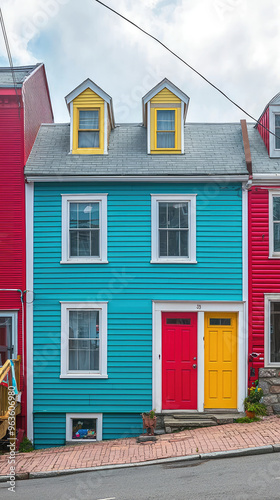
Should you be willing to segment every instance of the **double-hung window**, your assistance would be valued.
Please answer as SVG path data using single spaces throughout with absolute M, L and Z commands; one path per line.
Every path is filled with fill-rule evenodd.
M 265 294 L 265 365 L 280 366 L 280 294 Z
M 99 116 L 99 112 L 98 108 L 93 110 L 79 110 L 79 119 L 78 142 L 78 148 L 99 148 L 100 136 Z
M 275 149 L 280 150 L 280 114 L 275 114 Z
M 107 377 L 107 303 L 69 303 L 61 302 L 61 377 L 93 377 L 102 378 Z
M 100 262 L 107 262 L 107 195 L 62 195 L 62 263 L 77 263 Z
M 151 262 L 160 263 L 158 262 L 188 263 L 192 263 L 196 261 L 196 195 L 152 195 L 152 257 Z
M 270 191 L 269 194 L 269 243 L 270 251 L 269 253 L 271 258 L 280 258 L 280 191 Z
M 157 126 L 156 135 L 156 149 L 173 149 L 176 147 L 175 143 L 176 136 L 175 138 L 175 134 L 176 110 L 167 110 L 163 109 L 161 110 L 157 110 L 156 115 L 156 128 Z

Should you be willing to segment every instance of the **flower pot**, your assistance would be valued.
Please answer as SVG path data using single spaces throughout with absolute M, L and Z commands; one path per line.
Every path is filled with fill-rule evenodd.
M 143 425 L 143 429 L 146 429 L 148 435 L 154 435 L 154 429 L 155 431 L 157 417 L 156 416 L 152 418 L 147 414 L 142 414 Z
M 251 419 L 255 418 L 255 412 L 246 410 L 246 416 Z

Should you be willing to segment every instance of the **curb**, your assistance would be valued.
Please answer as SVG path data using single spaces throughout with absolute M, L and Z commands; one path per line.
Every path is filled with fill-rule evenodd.
M 140 462 L 121 464 L 108 465 L 85 468 L 70 469 L 40 472 L 20 473 L 16 474 L 16 480 L 36 479 L 52 477 L 56 477 L 64 475 L 69 475 L 88 472 L 112 470 L 135 467 L 140 467 L 152 465 L 157 465 L 182 461 L 208 460 L 213 459 L 230 458 L 271 453 L 280 452 L 280 444 L 273 445 L 269 445 L 258 447 L 247 448 L 198 454 L 185 456 L 165 458 Z M 0 476 L 0 482 L 7 482 L 10 480 L 10 476 Z

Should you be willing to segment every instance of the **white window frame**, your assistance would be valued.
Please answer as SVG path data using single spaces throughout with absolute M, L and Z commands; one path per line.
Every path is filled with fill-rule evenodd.
M 60 378 L 75 378 L 84 379 L 89 378 L 104 379 L 108 378 L 107 371 L 107 302 L 61 302 L 61 371 Z M 90 310 L 99 311 L 99 330 L 100 346 L 99 371 L 69 371 L 69 352 L 68 348 L 69 332 L 69 311 L 73 310 Z
M 197 263 L 196 258 L 196 194 L 151 194 L 151 263 L 175 263 L 180 264 L 184 263 L 189 264 Z M 189 203 L 189 257 L 159 257 L 159 230 L 158 226 L 159 210 L 159 202 L 176 202 Z
M 16 359 L 18 354 L 18 312 L 16 311 L 12 311 L 0 310 L 0 317 L 8 317 L 12 319 L 12 333 L 13 353 L 13 359 Z
M 274 240 L 273 221 L 273 198 L 275 197 L 279 197 L 280 199 L 280 190 L 276 191 L 277 190 L 270 190 L 269 193 L 269 258 L 280 259 L 280 252 L 275 252 L 274 249 Z
M 269 156 L 272 158 L 279 158 L 280 156 L 280 149 L 276 149 L 275 144 L 275 135 L 274 137 L 275 131 L 275 115 L 279 114 L 280 116 L 280 106 L 278 105 L 272 105 L 270 106 L 269 107 L 269 123 L 272 134 L 270 134 L 269 135 Z
M 62 258 L 60 262 L 61 264 L 86 263 L 108 263 L 107 258 L 107 194 L 99 194 L 95 195 L 89 194 L 62 194 L 62 219 L 61 223 L 62 231 Z M 70 202 L 79 203 L 94 203 L 98 202 L 100 206 L 99 214 L 100 220 L 100 230 L 99 234 L 100 238 L 100 256 L 98 257 L 85 256 L 81 257 L 70 257 L 69 233 L 70 211 Z
M 97 441 L 102 441 L 103 423 L 103 413 L 66 413 L 66 442 L 70 442 L 77 443 L 75 442 L 91 443 Z M 72 419 L 80 419 L 78 418 L 85 419 L 94 418 L 97 420 L 96 431 L 96 440 L 76 439 L 72 439 Z
M 278 367 L 280 366 L 280 363 L 272 362 L 270 360 L 271 349 L 270 348 L 270 303 L 273 302 L 280 302 L 280 294 L 264 294 L 264 299 L 265 305 L 264 303 L 265 329 L 265 366 Z

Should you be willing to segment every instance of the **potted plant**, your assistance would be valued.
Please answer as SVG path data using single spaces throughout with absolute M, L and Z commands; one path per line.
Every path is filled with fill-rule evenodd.
M 266 415 L 266 406 L 262 403 L 260 402 L 263 396 L 263 392 L 261 388 L 259 388 L 257 384 L 256 385 L 250 388 L 248 388 L 248 396 L 245 398 L 244 403 L 244 407 L 246 414 L 247 417 L 251 418 L 255 418 L 256 415 L 262 416 Z
M 154 410 L 150 410 L 147 414 L 146 412 L 141 414 L 143 422 L 143 427 L 144 431 L 146 428 L 148 436 L 149 435 L 154 435 L 154 432 L 156 425 L 157 418 L 155 414 L 156 409 L 152 409 Z

